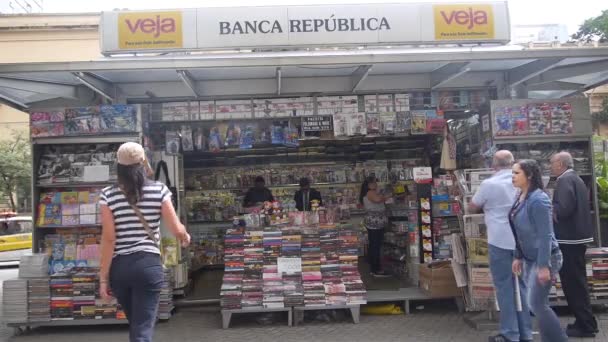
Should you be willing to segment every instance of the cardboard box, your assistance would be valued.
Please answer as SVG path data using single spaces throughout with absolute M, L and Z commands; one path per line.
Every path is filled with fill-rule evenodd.
M 451 265 L 449 263 L 433 264 L 430 268 L 429 264 L 420 265 L 419 270 L 419 287 L 429 295 L 434 298 L 445 298 L 461 296 L 461 292 L 457 286 Z

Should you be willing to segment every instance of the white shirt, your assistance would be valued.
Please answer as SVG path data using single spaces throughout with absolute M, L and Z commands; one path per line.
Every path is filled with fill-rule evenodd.
M 515 241 L 511 229 L 508 216 L 514 202 L 515 201 L 516 191 L 512 183 L 512 171 L 504 169 L 498 172 L 490 178 L 483 181 L 471 202 L 476 206 L 483 209 L 485 223 L 487 227 L 488 243 L 499 248 L 510 250 L 515 250 Z

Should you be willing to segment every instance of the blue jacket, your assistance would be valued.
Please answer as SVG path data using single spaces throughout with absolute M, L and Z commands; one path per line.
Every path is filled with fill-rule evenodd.
M 515 253 L 515 257 L 519 259 L 523 258 L 529 261 L 534 262 L 541 267 L 545 266 L 549 267 L 551 258 L 552 251 L 559 249 L 553 228 L 552 210 L 550 198 L 540 188 L 529 194 L 525 201 L 513 212 L 511 218 L 512 226 L 515 231 L 517 247 Z

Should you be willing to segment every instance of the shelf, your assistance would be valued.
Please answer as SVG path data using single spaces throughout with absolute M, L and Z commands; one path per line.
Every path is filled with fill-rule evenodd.
M 459 217 L 460 214 L 452 214 L 448 215 L 433 215 L 432 218 L 444 218 Z
M 248 187 L 244 187 L 224 188 L 218 188 L 195 190 L 186 190 L 186 192 L 195 193 L 209 191 L 235 191 L 239 190 L 246 191 L 253 186 Z M 358 182 L 356 183 L 352 182 L 350 183 L 316 183 L 311 185 L 311 188 L 322 187 L 333 187 L 346 186 L 350 186 L 354 185 L 359 186 L 362 184 Z M 299 184 L 287 184 L 283 185 L 271 185 L 265 186 L 270 189 L 283 188 L 299 188 Z
M 138 142 L 141 140 L 137 131 L 132 133 L 121 133 L 101 135 L 92 135 L 70 136 L 36 138 L 32 138 L 32 144 L 38 145 L 43 144 L 80 144 L 87 143 L 92 140 L 96 143 L 115 143 L 134 142 Z
M 101 228 L 103 224 L 84 224 L 84 225 L 64 226 L 36 226 L 36 229 L 65 229 L 84 228 Z
M 59 320 L 43 322 L 35 322 L 13 323 L 7 323 L 8 326 L 13 327 L 21 327 L 25 326 L 36 327 L 64 326 L 74 326 L 97 325 L 123 325 L 128 324 L 128 320 L 124 319 L 76 319 L 72 320 Z
M 408 247 L 409 246 L 400 246 L 394 243 L 386 241 L 383 241 L 383 244 L 385 244 L 396 247 L 404 249 Z
M 105 182 L 87 182 L 67 183 L 63 183 L 41 184 L 36 184 L 36 187 L 45 188 L 82 188 L 101 187 L 105 187 L 111 185 L 115 183 L 115 181 L 109 181 Z
M 522 136 L 495 136 L 493 139 L 496 144 L 528 144 L 560 142 L 588 142 L 590 138 L 590 135 L 562 134 L 554 134 L 550 135 L 538 135 L 532 136 L 528 135 Z

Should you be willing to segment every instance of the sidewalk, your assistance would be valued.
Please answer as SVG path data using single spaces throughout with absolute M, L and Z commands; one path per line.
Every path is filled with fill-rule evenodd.
M 280 321 L 267 326 L 255 323 L 256 316 L 236 316 L 228 330 L 221 329 L 221 320 L 219 309 L 215 307 L 182 309 L 170 321 L 158 324 L 154 341 L 176 341 L 183 342 L 206 341 L 339 341 L 392 341 L 431 342 L 442 341 L 460 342 L 487 341 L 488 333 L 475 331 L 465 324 L 461 315 L 439 303 L 431 305 L 425 304 L 425 310 L 412 310 L 412 315 L 382 316 L 361 316 L 361 323 L 356 325 L 346 320 L 332 323 L 307 322 L 297 327 L 287 327 L 286 322 Z M 36 329 L 24 336 L 14 337 L 8 340 L 18 342 L 40 341 L 51 342 L 110 342 L 128 341 L 126 326 L 101 327 L 45 328 Z M 594 339 L 584 339 L 579 341 L 592 342 L 608 342 L 608 314 L 600 314 L 598 318 L 601 326 L 601 333 Z M 562 316 L 564 326 L 569 318 Z M 540 341 L 539 337 L 535 335 L 535 341 Z

